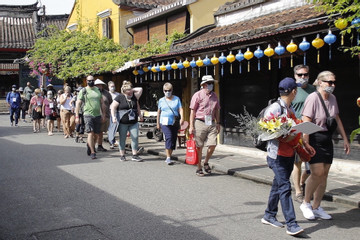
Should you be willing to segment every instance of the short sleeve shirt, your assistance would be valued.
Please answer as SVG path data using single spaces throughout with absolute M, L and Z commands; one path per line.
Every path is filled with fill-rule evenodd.
M 101 99 L 102 95 L 97 87 L 89 88 L 91 87 L 87 87 L 82 90 L 79 92 L 78 99 L 79 99 L 84 102 L 84 116 L 92 116 L 94 117 L 101 116 Z M 85 95 L 84 93 L 86 91 Z
M 163 125 L 173 125 L 175 120 L 174 115 L 179 116 L 179 109 L 182 108 L 182 105 L 179 97 L 178 97 L 174 95 L 173 96 L 171 100 L 167 99 L 164 97 L 159 100 L 158 107 L 161 111 L 160 118 L 160 123 Z
M 114 101 L 119 102 L 118 111 L 127 111 L 131 109 L 132 109 L 135 114 L 135 119 L 133 120 L 129 120 L 129 116 L 128 114 L 124 114 L 120 120 L 120 123 L 125 124 L 133 124 L 137 122 L 138 122 L 137 100 L 137 99 L 134 95 L 129 99 L 123 94 L 119 94 L 119 95 L 115 97 Z
M 326 113 L 323 107 L 320 99 L 316 92 L 314 92 L 309 95 L 305 101 L 304 106 L 302 113 L 302 115 L 311 118 L 313 123 L 323 128 L 324 130 L 322 131 L 327 131 L 326 122 L 326 117 L 327 119 Z M 331 117 L 334 117 L 339 114 L 339 111 L 336 98 L 333 94 L 330 94 L 328 99 L 326 100 L 324 99 L 325 106 L 326 106 Z
M 39 97 L 33 96 L 30 101 L 30 104 L 34 106 L 42 106 L 43 104 L 43 97 L 41 96 Z
M 54 100 L 50 102 L 46 97 L 43 102 L 45 111 L 45 115 L 49 115 L 52 114 L 54 107 L 55 109 L 56 103 Z
M 308 83 L 306 88 L 298 87 L 297 89 L 297 93 L 295 98 L 292 102 L 292 107 L 294 108 L 296 117 L 299 119 L 301 119 L 302 115 L 301 114 L 304 104 L 305 100 L 309 94 L 310 94 L 316 90 L 315 86 L 312 85 Z
M 205 90 L 201 89 L 194 94 L 191 100 L 190 107 L 194 112 L 195 114 L 195 118 L 198 119 L 204 120 L 205 119 L 205 115 L 211 115 L 214 120 L 216 115 L 215 115 L 217 110 L 220 109 L 219 101 L 218 98 L 214 92 L 210 92 L 210 94 L 207 94 Z

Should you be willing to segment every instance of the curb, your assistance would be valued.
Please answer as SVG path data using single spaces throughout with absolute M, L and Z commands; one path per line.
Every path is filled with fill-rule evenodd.
M 227 175 L 241 178 L 252 181 L 258 183 L 269 185 L 271 186 L 272 185 L 272 181 L 259 177 L 233 170 L 227 168 L 220 164 L 214 163 L 209 163 L 210 167 L 214 170 L 220 173 L 226 174 Z M 360 200 L 356 200 L 348 197 L 334 195 L 330 193 L 325 192 L 323 199 L 327 201 L 344 204 L 348 205 L 353 207 L 360 208 Z M 144 149 L 144 153 L 145 152 L 149 154 L 159 156 L 166 157 L 166 154 L 161 152 L 156 151 L 147 149 Z M 173 156 L 171 159 L 182 163 L 185 163 L 185 158 Z

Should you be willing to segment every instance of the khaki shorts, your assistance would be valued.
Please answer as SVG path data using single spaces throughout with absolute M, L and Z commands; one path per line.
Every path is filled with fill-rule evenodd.
M 218 133 L 216 128 L 216 124 L 214 122 L 212 125 L 208 126 L 202 121 L 200 120 L 195 120 L 195 136 L 196 146 L 199 147 L 203 147 L 205 142 L 206 142 L 206 145 L 204 146 L 216 146 L 217 144 L 217 135 Z
M 101 122 L 101 132 L 107 132 L 109 127 L 110 121 L 110 119 L 109 118 L 105 118 L 105 122 Z

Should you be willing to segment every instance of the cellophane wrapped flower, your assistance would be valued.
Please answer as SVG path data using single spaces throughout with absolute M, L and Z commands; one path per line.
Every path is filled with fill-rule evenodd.
M 262 118 L 258 121 L 258 125 L 260 129 L 262 132 L 259 136 L 259 137 L 262 141 L 266 141 L 278 138 L 282 136 L 284 137 L 291 134 L 291 128 L 296 125 L 296 122 L 291 118 L 287 117 L 287 115 L 283 114 L 278 116 L 271 113 L 270 114 L 270 115 L 266 117 Z

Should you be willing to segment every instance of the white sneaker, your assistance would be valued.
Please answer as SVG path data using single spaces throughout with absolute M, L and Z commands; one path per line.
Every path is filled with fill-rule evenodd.
M 168 158 L 164 161 L 168 164 L 166 165 L 173 165 L 173 163 L 170 158 Z
M 313 212 L 316 218 L 317 217 L 325 220 L 329 220 L 332 219 L 331 215 L 327 214 L 320 206 L 318 208 L 313 210 Z
M 302 212 L 304 217 L 309 220 L 315 220 L 315 216 L 310 203 L 302 203 L 300 206 L 300 208 Z

